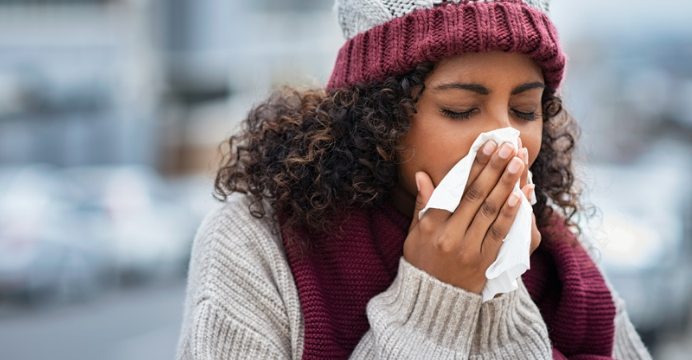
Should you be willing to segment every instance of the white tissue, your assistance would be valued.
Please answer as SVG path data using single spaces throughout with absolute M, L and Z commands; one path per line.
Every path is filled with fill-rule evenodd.
M 533 195 L 530 204 L 520 189 L 518 181 L 512 191 L 521 197 L 520 208 L 506 238 L 501 246 L 496 260 L 486 271 L 487 282 L 481 293 L 484 302 L 491 299 L 498 294 L 510 292 L 518 288 L 517 279 L 530 267 L 529 254 L 531 239 L 532 211 L 531 204 L 536 203 Z M 506 142 L 512 144 L 516 149 L 520 132 L 513 128 L 504 128 L 480 134 L 471 147 L 467 156 L 462 159 L 452 168 L 435 189 L 425 208 L 419 214 L 419 219 L 431 208 L 447 210 L 454 213 L 460 201 L 467 183 L 471 168 L 477 153 L 481 146 L 491 139 L 499 145 Z M 531 183 L 530 175 L 527 180 Z

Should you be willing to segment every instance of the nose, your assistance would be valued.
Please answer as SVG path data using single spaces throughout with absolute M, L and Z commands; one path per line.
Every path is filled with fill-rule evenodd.
M 487 118 L 484 122 L 486 128 L 485 132 L 499 129 L 509 127 L 513 127 L 511 121 L 509 112 L 506 105 L 502 106 L 495 106 L 487 111 Z

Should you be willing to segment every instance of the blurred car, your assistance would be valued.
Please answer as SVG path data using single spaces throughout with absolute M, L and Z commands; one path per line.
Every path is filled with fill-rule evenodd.
M 627 310 L 635 326 L 650 344 L 654 343 L 658 335 L 670 331 L 681 331 L 687 327 L 692 307 L 692 234 L 689 227 L 692 221 L 692 149 L 670 142 L 660 141 L 652 146 L 644 155 L 635 162 L 627 165 L 601 164 L 588 164 L 585 170 L 590 190 L 585 194 L 587 199 L 600 210 L 600 216 L 596 216 L 590 224 L 581 225 L 587 237 L 591 238 L 602 257 L 601 263 L 614 287 L 627 304 Z
M 77 190 L 64 179 L 55 168 L 45 165 L 0 168 L 0 294 L 28 301 L 37 301 L 49 296 L 68 298 L 91 296 L 107 281 L 109 273 L 108 257 L 102 244 L 84 233 L 88 230 L 82 219 L 73 214 L 73 200 Z
M 200 219 L 190 208 L 181 195 L 176 193 L 153 169 L 143 166 L 130 165 L 110 166 L 103 166 L 78 167 L 66 169 L 62 173 L 78 186 L 83 193 L 80 203 L 84 211 L 92 214 L 92 222 L 97 229 L 95 236 L 101 237 L 101 242 L 107 244 L 115 271 L 124 282 L 183 276 L 189 259 L 192 240 Z

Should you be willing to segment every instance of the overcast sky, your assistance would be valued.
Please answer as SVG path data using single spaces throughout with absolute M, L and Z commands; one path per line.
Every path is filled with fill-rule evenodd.
M 551 4 L 551 17 L 559 30 L 563 41 L 569 42 L 585 36 L 596 37 L 608 34 L 619 36 L 627 36 L 638 37 L 663 33 L 671 33 L 690 38 L 692 34 L 692 1 L 688 0 L 553 0 Z

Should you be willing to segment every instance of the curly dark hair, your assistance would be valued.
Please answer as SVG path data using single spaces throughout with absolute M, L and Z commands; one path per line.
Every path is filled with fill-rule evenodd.
M 408 73 L 370 84 L 358 84 L 349 88 L 330 90 L 299 90 L 289 87 L 279 88 L 265 101 L 255 106 L 244 121 L 242 131 L 228 140 L 224 158 L 215 180 L 215 192 L 218 199 L 223 201 L 233 192 L 250 193 L 254 199 L 249 210 L 256 217 L 266 216 L 262 203 L 265 199 L 288 226 L 305 226 L 311 230 L 324 231 L 330 227 L 330 218 L 339 211 L 349 208 L 370 208 L 382 205 L 389 197 L 397 182 L 397 168 L 403 148 L 398 139 L 409 130 L 411 114 L 416 112 L 415 105 L 425 79 L 434 67 L 434 63 L 425 63 Z M 541 150 L 531 169 L 536 187 L 537 202 L 534 206 L 538 227 L 546 226 L 555 206 L 559 208 L 567 225 L 576 226 L 570 219 L 579 208 L 577 191 L 574 187 L 572 156 L 579 130 L 574 120 L 563 110 L 561 101 L 552 89 L 546 89 L 542 99 L 544 125 Z

